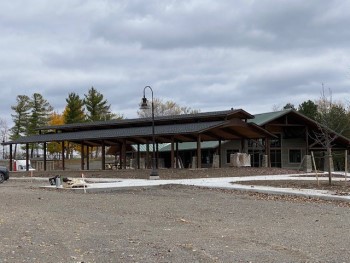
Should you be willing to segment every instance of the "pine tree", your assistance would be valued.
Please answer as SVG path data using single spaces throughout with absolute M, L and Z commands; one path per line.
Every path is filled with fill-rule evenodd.
M 28 96 L 24 95 L 18 95 L 16 99 L 17 104 L 12 106 L 11 107 L 15 114 L 11 114 L 14 125 L 10 130 L 11 133 L 10 138 L 11 140 L 15 140 L 22 136 L 26 134 L 26 129 L 27 131 L 29 121 L 30 99 Z M 17 150 L 17 145 L 15 145 L 14 154 L 14 158 L 16 158 Z
M 79 95 L 75 93 L 69 93 L 68 98 L 66 98 L 67 105 L 66 106 L 63 115 L 64 119 L 64 123 L 68 124 L 73 123 L 78 123 L 85 122 L 84 103 L 82 99 L 80 99 Z
M 91 122 L 105 120 L 109 120 L 115 117 L 115 115 L 111 113 L 110 108 L 110 106 L 107 101 L 102 94 L 97 91 L 94 87 L 91 87 L 87 94 L 83 95 L 85 96 L 84 102 L 87 112 L 87 120 Z

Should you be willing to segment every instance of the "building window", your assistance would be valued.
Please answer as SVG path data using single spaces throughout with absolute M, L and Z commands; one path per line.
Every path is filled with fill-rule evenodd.
M 289 152 L 289 162 L 292 163 L 300 163 L 301 161 L 301 150 L 299 149 L 290 149 Z
M 271 166 L 272 167 L 276 167 L 280 168 L 282 167 L 281 154 L 281 150 L 270 150 Z
M 270 143 L 270 147 L 273 148 L 280 148 L 281 146 L 281 134 L 273 134 L 277 136 L 276 140 L 275 138 L 271 139 Z

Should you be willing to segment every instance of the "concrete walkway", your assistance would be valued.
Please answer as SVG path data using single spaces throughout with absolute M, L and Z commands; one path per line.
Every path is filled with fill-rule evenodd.
M 44 188 L 64 190 L 74 191 L 95 192 L 104 192 L 139 187 L 152 187 L 162 185 L 171 185 L 171 184 L 195 186 L 201 187 L 227 189 L 253 192 L 269 194 L 290 195 L 300 196 L 310 198 L 316 198 L 328 200 L 350 201 L 350 195 L 336 195 L 336 192 L 325 190 L 302 189 L 290 188 L 281 188 L 264 186 L 244 185 L 238 183 L 242 181 L 277 180 L 316 180 L 315 177 L 301 177 L 300 174 L 290 175 L 251 176 L 241 177 L 228 177 L 210 178 L 188 179 L 160 180 L 133 179 L 105 178 L 87 178 L 86 181 L 85 188 L 66 188 L 53 186 L 49 184 L 48 178 L 30 178 L 33 180 L 45 180 L 48 182 L 48 186 L 43 186 Z M 334 181 L 344 181 L 344 178 L 333 178 Z M 24 179 L 28 180 L 28 178 L 11 178 L 11 180 L 15 179 L 19 180 Z M 329 180 L 325 176 L 318 179 L 321 180 Z M 314 175 L 309 173 L 308 176 L 312 176 Z

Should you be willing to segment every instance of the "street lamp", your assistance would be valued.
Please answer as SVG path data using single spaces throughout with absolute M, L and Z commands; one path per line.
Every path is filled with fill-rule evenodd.
M 142 110 L 149 109 L 149 104 L 147 99 L 145 96 L 145 92 L 146 88 L 150 89 L 152 97 L 151 105 L 152 119 L 152 145 L 153 143 L 152 152 L 152 170 L 150 174 L 150 179 L 159 179 L 159 177 L 156 165 L 156 161 L 155 144 L 155 130 L 154 113 L 154 109 L 153 92 L 152 88 L 150 86 L 146 86 L 143 91 L 143 97 L 140 105 L 140 109 Z
M 5 159 L 5 147 L 4 142 L 5 144 L 5 140 L 4 137 L 2 141 L 3 145 L 2 143 L 3 151 L 3 159 Z

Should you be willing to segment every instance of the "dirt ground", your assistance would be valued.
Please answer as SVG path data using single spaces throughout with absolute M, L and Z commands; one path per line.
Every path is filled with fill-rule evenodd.
M 41 189 L 38 181 L 11 180 L 0 185 L 0 262 L 350 262 L 350 210 L 344 203 L 300 198 L 243 193 L 229 190 L 206 189 L 174 185 L 150 188 L 143 188 L 124 190 L 108 193 L 85 194 Z
M 318 181 L 315 176 L 306 176 L 314 179 L 312 180 L 274 180 L 252 181 L 246 181 L 238 182 L 239 184 L 248 185 L 265 186 L 269 186 L 281 188 L 289 188 L 304 189 L 327 190 L 335 192 L 338 195 L 350 195 L 350 182 L 349 178 L 346 179 L 341 176 L 337 174 L 333 174 L 331 184 L 329 184 L 328 175 L 319 176 Z M 307 177 L 302 175 L 301 175 L 301 177 Z M 339 180 L 334 180 L 337 179 L 342 178 Z

